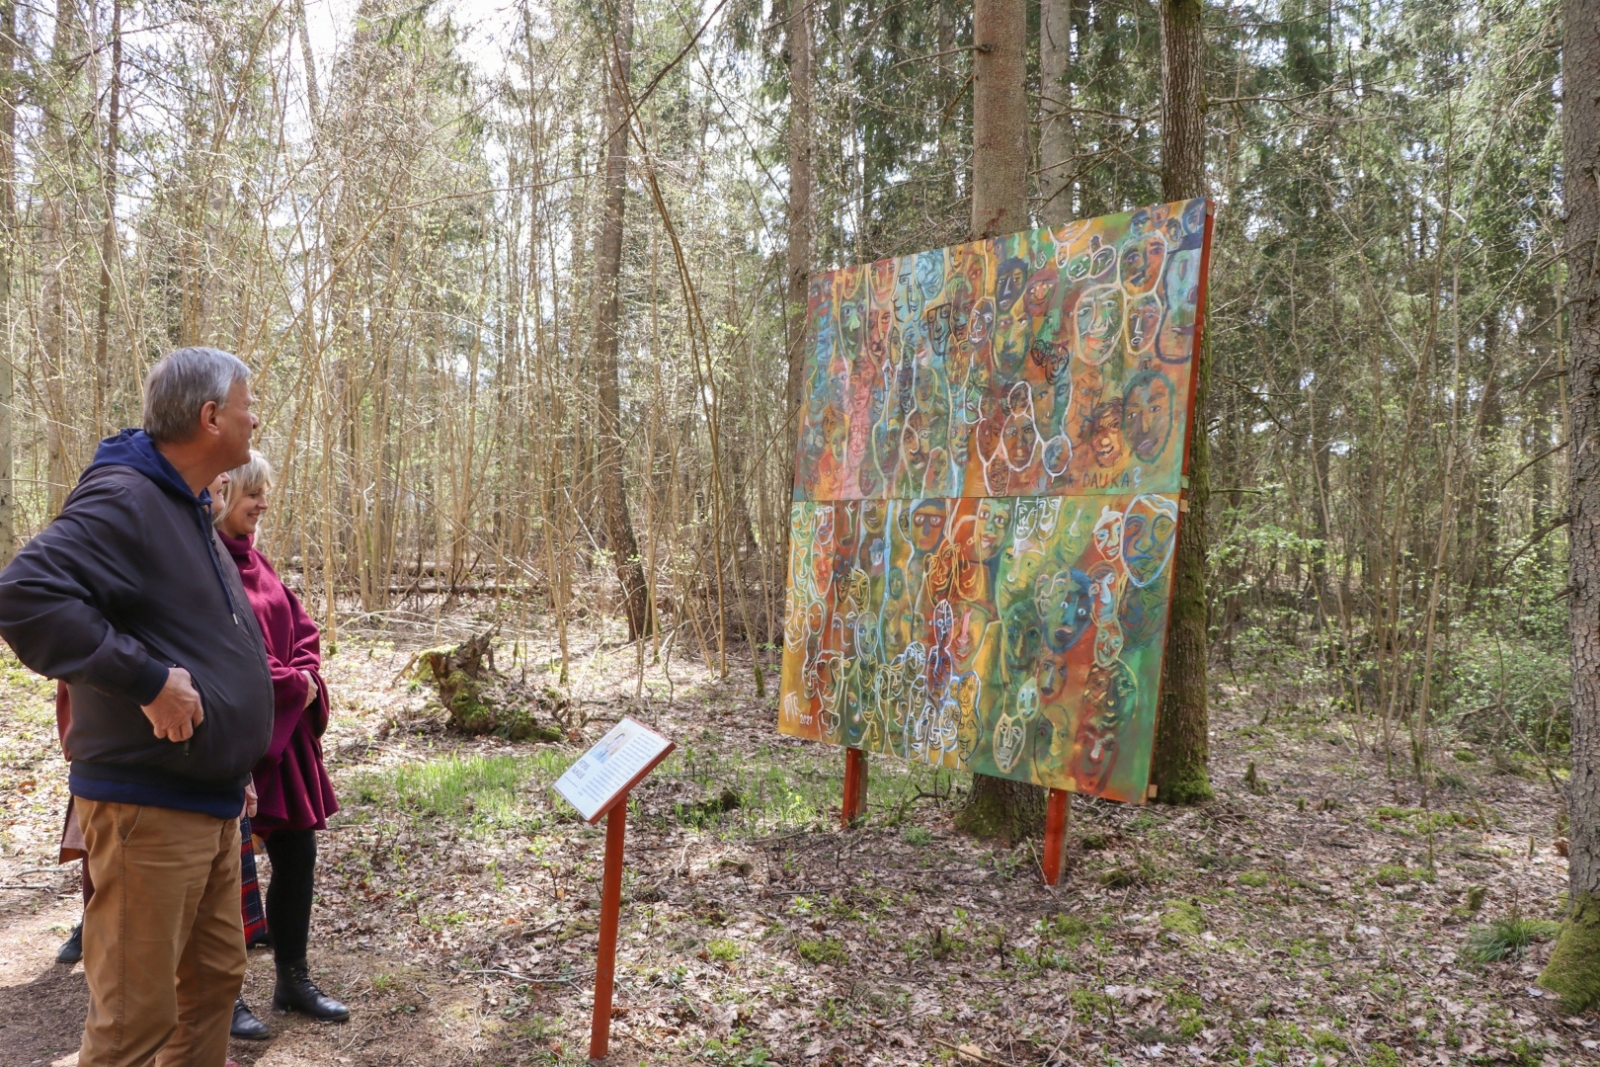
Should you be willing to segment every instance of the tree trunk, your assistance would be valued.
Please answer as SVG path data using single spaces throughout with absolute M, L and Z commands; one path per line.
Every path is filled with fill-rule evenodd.
M 17 39 L 16 0 L 0 0 L 0 327 L 11 337 L 11 284 L 12 262 L 18 238 L 13 188 L 16 161 L 15 118 L 21 96 L 17 91 L 16 71 Z M 0 566 L 10 561 L 15 545 L 15 500 L 13 474 L 13 430 L 14 368 L 11 357 L 16 348 L 9 346 L 0 356 Z
M 96 351 L 94 369 L 94 436 L 98 437 L 108 432 L 106 407 L 109 400 L 110 374 L 108 355 L 108 338 L 112 280 L 111 263 L 117 252 L 115 215 L 119 142 L 120 102 L 122 63 L 122 0 L 112 0 L 111 53 L 111 80 L 108 105 L 108 118 L 103 167 L 103 185 L 105 216 L 102 232 L 99 290 L 96 317 Z
M 811 199 L 814 173 L 812 92 L 813 88 L 811 4 L 806 0 L 792 0 L 788 29 L 787 52 L 790 88 L 789 139 L 789 226 L 787 256 L 789 316 L 786 400 L 791 439 L 797 434 L 803 375 L 809 274 L 813 252 Z
M 609 135 L 602 214 L 596 251 L 596 296 L 593 339 L 598 386 L 599 478 L 608 542 L 614 557 L 630 641 L 648 633 L 649 619 L 646 585 L 627 501 L 623 472 L 620 393 L 618 369 L 619 279 L 622 252 L 628 147 L 628 111 L 623 87 L 630 74 L 633 25 L 633 0 L 619 0 L 612 40 L 606 43 L 609 86 L 605 121 Z
M 1207 774 L 1208 746 L 1207 676 L 1208 626 L 1206 514 L 1209 496 L 1209 463 L 1208 440 L 1209 345 L 1203 336 L 1194 357 L 1199 360 L 1192 420 L 1187 514 L 1183 518 L 1176 554 L 1170 626 L 1152 763 L 1152 780 L 1158 801 L 1176 804 L 1198 803 L 1212 796 Z M 1172 201 L 1205 195 L 1203 70 L 1204 66 L 1203 0 L 1161 0 L 1162 178 L 1164 200 Z
M 1570 819 L 1570 912 L 1539 983 L 1561 994 L 1563 1011 L 1575 1015 L 1600 1000 L 1600 440 L 1600 272 L 1596 271 L 1594 251 L 1600 241 L 1600 194 L 1595 181 L 1600 159 L 1600 35 L 1600 0 L 1565 0 L 1562 68 L 1565 232 L 1564 236 L 1570 312 L 1571 448 L 1569 457 L 1570 561 L 1569 627 L 1571 635 L 1571 772 L 1567 795 Z
M 972 234 L 975 239 L 1015 232 L 1028 228 L 1027 203 L 1026 17 L 1024 0 L 974 0 L 974 22 Z
M 787 301 L 786 333 L 787 353 L 785 405 L 785 440 L 797 442 L 802 395 L 806 346 L 809 271 L 813 254 L 812 188 L 814 179 L 812 21 L 810 0 L 792 0 L 786 47 L 790 86 L 789 143 L 789 225 L 787 255 Z M 786 569 L 790 558 L 789 510 L 786 506 L 778 524 L 780 532 L 777 549 L 778 564 Z M 797 444 L 790 451 L 797 461 L 799 452 Z M 789 485 L 793 485 L 794 473 L 791 467 Z
M 300 44 L 303 57 L 308 109 L 313 139 L 315 138 L 321 114 L 321 102 L 314 55 L 311 44 L 304 0 L 295 0 L 295 16 Z
M 1040 31 L 1039 166 L 1039 219 L 1042 225 L 1061 226 L 1073 218 L 1073 184 L 1071 180 L 1071 162 L 1075 148 L 1074 128 L 1071 113 L 1070 57 L 1072 13 L 1072 0 L 1041 0 Z
M 47 400 L 47 515 L 58 515 L 77 473 L 72 467 L 68 440 L 77 422 L 76 410 L 67 403 L 66 311 L 68 304 L 64 267 L 76 238 L 76 204 L 58 177 L 43 183 L 40 231 L 40 259 L 41 344 L 47 365 L 45 389 Z M 47 81 L 39 88 L 45 151 L 53 159 L 79 163 L 74 149 L 77 139 L 69 135 L 65 115 L 71 110 L 83 67 L 73 59 L 85 46 L 77 15 L 77 0 L 57 0 Z
M 972 237 L 979 239 L 1027 229 L 1027 171 L 1026 20 L 1024 0 L 974 0 L 974 142 L 972 196 Z M 1006 848 L 1018 839 L 1043 833 L 1046 791 L 1032 784 L 974 773 L 972 790 L 956 820 L 958 828 L 981 838 L 998 838 Z

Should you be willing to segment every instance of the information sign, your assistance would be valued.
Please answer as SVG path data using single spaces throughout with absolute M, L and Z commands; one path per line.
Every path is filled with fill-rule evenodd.
M 590 1053 L 591 1061 L 603 1060 L 608 1053 L 622 880 L 627 793 L 674 749 L 674 743 L 630 717 L 624 717 L 557 780 L 554 788 L 592 824 L 605 815 L 607 823 Z
M 555 788 L 590 823 L 596 822 L 674 747 L 671 741 L 630 717 L 624 717 L 556 781 Z

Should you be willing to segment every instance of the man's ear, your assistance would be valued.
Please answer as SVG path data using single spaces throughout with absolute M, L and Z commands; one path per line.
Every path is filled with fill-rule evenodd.
M 221 432 L 217 417 L 220 406 L 216 401 L 207 401 L 202 407 L 200 414 L 201 431 L 217 437 Z

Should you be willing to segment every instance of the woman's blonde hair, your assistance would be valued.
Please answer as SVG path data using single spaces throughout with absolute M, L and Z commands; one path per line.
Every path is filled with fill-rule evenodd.
M 223 490 L 221 498 L 213 508 L 213 522 L 219 526 L 235 501 L 241 496 L 248 495 L 263 487 L 270 487 L 273 482 L 273 471 L 270 463 L 261 452 L 252 449 L 247 462 L 229 472 L 229 481 Z

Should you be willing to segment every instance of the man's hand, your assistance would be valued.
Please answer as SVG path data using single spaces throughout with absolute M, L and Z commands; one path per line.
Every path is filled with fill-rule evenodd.
M 319 692 L 314 675 L 308 669 L 301 672 L 305 675 L 307 682 L 307 692 L 304 705 L 305 708 L 309 708 L 318 698 Z
M 193 685 L 190 674 L 183 667 L 170 667 L 166 683 L 154 702 L 141 708 L 153 726 L 155 735 L 159 738 L 175 742 L 185 741 L 192 737 L 195 729 L 204 719 L 203 709 L 199 694 Z
M 252 775 L 245 788 L 245 806 L 242 814 L 247 817 L 253 818 L 257 815 L 258 805 L 258 796 Z

